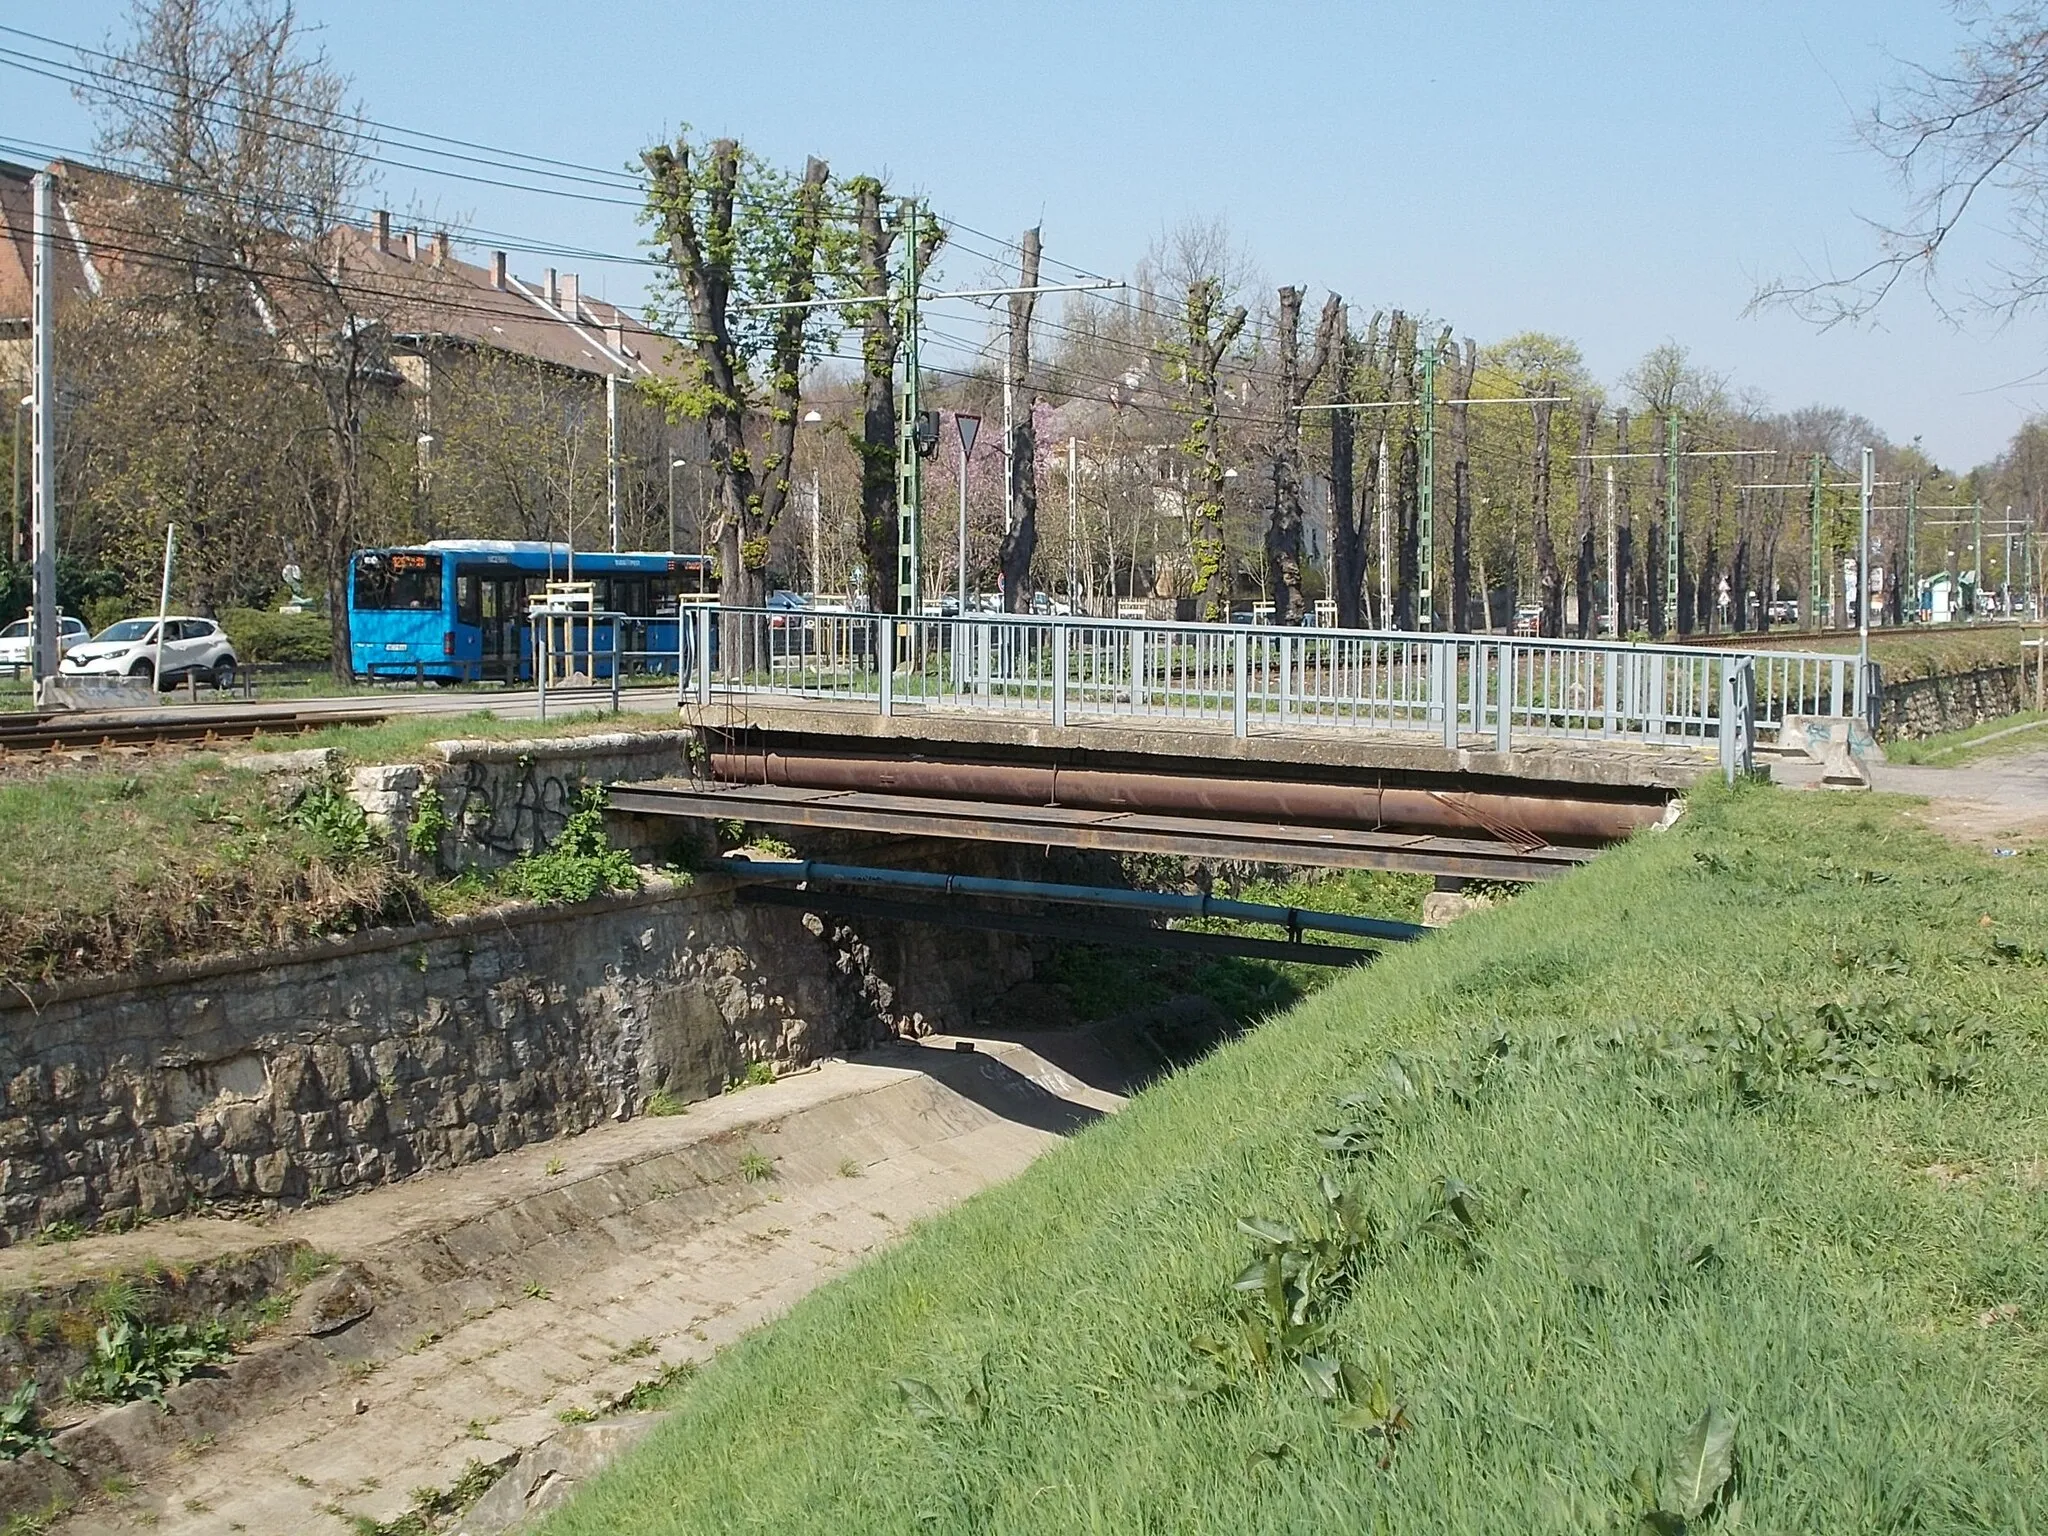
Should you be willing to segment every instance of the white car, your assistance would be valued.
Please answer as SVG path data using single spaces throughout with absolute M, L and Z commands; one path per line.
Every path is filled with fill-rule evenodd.
M 165 619 L 159 672 L 157 621 L 151 618 L 129 619 L 113 624 L 88 640 L 76 643 L 61 661 L 61 676 L 127 676 L 147 678 L 155 673 L 158 686 L 167 688 L 194 676 L 222 690 L 232 685 L 238 664 L 228 637 L 213 620 L 178 615 Z
M 30 652 L 30 623 L 23 618 L 0 629 L 0 668 L 28 665 L 32 660 Z M 74 646 L 88 638 L 88 630 L 82 621 L 72 617 L 60 615 L 58 619 L 58 646 L 60 657 Z

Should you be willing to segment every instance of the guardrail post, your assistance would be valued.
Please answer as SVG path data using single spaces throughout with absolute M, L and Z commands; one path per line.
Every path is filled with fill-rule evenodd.
M 1842 659 L 1837 658 L 1830 664 L 1831 702 L 1830 715 L 1840 717 L 1850 713 L 1845 706 L 1845 667 Z
M 1617 722 L 1617 690 L 1619 683 L 1619 655 L 1614 649 L 1604 652 L 1603 705 L 1602 735 L 1610 737 L 1615 734 Z
M 1645 726 L 1646 736 L 1652 741 L 1662 741 L 1666 735 L 1666 675 L 1670 657 L 1657 651 L 1643 658 L 1648 670 L 1648 696 Z
M 1064 728 L 1067 723 L 1067 679 L 1069 630 L 1065 624 L 1055 624 L 1052 631 L 1052 667 L 1051 722 L 1055 728 Z
M 1495 751 L 1505 756 L 1512 750 L 1512 722 L 1514 699 L 1514 686 L 1515 650 L 1511 642 L 1502 641 L 1496 647 L 1497 659 L 1495 738 Z
M 1440 710 L 1443 744 L 1448 749 L 1457 749 L 1459 738 L 1457 707 L 1458 680 L 1457 675 L 1458 656 L 1455 641 L 1432 640 L 1432 685 L 1437 705 Z
M 1233 695 L 1233 734 L 1240 739 L 1248 736 L 1248 666 L 1247 632 L 1241 627 L 1233 630 L 1233 666 L 1234 672 Z
M 713 614 L 710 605 L 699 604 L 695 612 L 697 696 L 699 705 L 709 706 L 712 695 L 712 636 Z
M 891 716 L 893 711 L 894 640 L 893 621 L 879 616 L 874 620 L 875 632 L 873 654 L 878 676 L 878 696 L 879 714 L 885 718 Z
M 1723 660 L 1720 691 L 1719 758 L 1725 779 L 1732 784 L 1739 776 L 1752 770 L 1754 760 L 1756 684 L 1753 658 L 1730 657 Z
M 1132 633 L 1132 679 L 1131 696 L 1134 712 L 1142 712 L 1149 703 L 1147 682 L 1148 652 L 1145 630 L 1135 628 Z
M 1283 631 L 1278 637 L 1279 654 L 1278 679 L 1278 700 L 1277 705 L 1279 721 L 1283 726 L 1288 723 L 1291 713 L 1291 696 L 1293 689 L 1294 663 L 1294 636 Z

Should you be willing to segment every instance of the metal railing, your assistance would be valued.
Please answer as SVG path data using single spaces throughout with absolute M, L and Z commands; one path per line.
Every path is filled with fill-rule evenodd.
M 1866 712 L 1872 693 L 1853 656 L 1723 650 L 1596 641 L 985 614 L 921 618 L 807 610 L 703 608 L 683 627 L 675 668 L 684 702 L 751 696 L 871 703 L 884 715 L 914 709 L 1011 713 L 1053 723 L 1121 718 L 1225 724 L 1239 737 L 1257 728 L 1323 728 L 1424 734 L 1448 747 L 1500 751 L 1559 741 L 1635 743 L 1714 752 L 1729 775 L 1747 769 L 1760 736 L 1774 737 L 1786 715 Z

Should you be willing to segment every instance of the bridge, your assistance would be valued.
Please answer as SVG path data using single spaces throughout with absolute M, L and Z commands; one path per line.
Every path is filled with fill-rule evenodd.
M 705 741 L 700 774 L 688 781 L 613 786 L 610 803 L 619 811 L 813 829 L 1328 867 L 1407 870 L 1454 878 L 1535 880 L 1573 868 L 1602 846 L 1665 818 L 1675 797 L 1707 775 L 1741 775 L 1791 716 L 1856 713 L 1870 691 L 1852 656 L 1508 637 L 983 615 L 911 619 L 876 614 L 704 608 L 684 627 L 677 704 Z

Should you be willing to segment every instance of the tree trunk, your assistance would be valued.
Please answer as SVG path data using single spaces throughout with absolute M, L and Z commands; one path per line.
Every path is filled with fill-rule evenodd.
M 1331 482 L 1331 595 L 1336 605 L 1337 625 L 1349 629 L 1364 628 L 1361 611 L 1364 576 L 1363 551 L 1355 478 L 1355 441 L 1357 413 L 1344 407 L 1356 402 L 1361 350 L 1348 327 L 1348 314 L 1340 314 L 1338 347 L 1333 380 L 1333 403 L 1341 407 L 1331 412 L 1330 478 Z M 1376 316 L 1371 327 L 1376 334 L 1379 321 Z
M 1318 328 L 1315 356 L 1305 373 L 1300 367 L 1299 336 L 1302 290 L 1289 286 L 1278 290 L 1279 419 L 1276 424 L 1274 502 L 1266 532 L 1265 547 L 1275 624 L 1298 624 L 1306 613 L 1302 579 L 1302 524 L 1301 405 L 1328 363 L 1342 309 L 1341 299 L 1333 293 L 1326 303 Z
M 890 257 L 898 232 L 897 224 L 881 215 L 882 185 L 871 177 L 860 177 L 849 186 L 856 206 L 855 263 L 859 291 L 878 301 L 858 310 L 862 341 L 863 409 L 859 436 L 849 434 L 860 468 L 858 544 L 870 609 L 881 614 L 898 611 L 898 473 L 894 373 L 899 341 L 894 308 L 887 302 Z
M 1472 474 L 1470 460 L 1469 404 L 1476 378 L 1478 352 L 1474 339 L 1465 338 L 1460 361 L 1454 370 L 1450 431 L 1453 466 L 1453 501 L 1450 609 L 1450 628 L 1457 633 L 1471 629 L 1471 593 Z
M 1534 442 L 1532 452 L 1532 514 L 1540 614 L 1539 633 L 1548 639 L 1562 636 L 1563 584 L 1550 522 L 1551 468 L 1550 428 L 1553 405 L 1541 397 L 1531 406 L 1534 419 Z M 1533 392 L 1540 397 L 1552 392 L 1548 378 L 1537 380 Z
M 1037 477 L 1035 423 L 1033 417 L 1034 394 L 1030 386 L 1030 331 L 1037 295 L 1028 292 L 1009 295 L 1009 336 L 1008 379 L 1021 396 L 1022 412 L 1015 422 L 1008 447 L 1010 480 L 1008 494 L 1017 516 L 1004 535 L 1000 549 L 1003 609 L 1010 613 L 1030 613 L 1032 597 L 1031 567 L 1037 544 Z M 1038 285 L 1041 247 L 1040 230 L 1035 226 L 1023 234 L 1018 285 L 1027 290 Z
M 1394 509 L 1396 561 L 1394 601 L 1397 628 L 1413 631 L 1417 625 L 1419 541 L 1417 490 L 1419 482 L 1419 450 L 1413 410 L 1401 410 L 1395 474 L 1395 504 Z M 1391 398 L 1403 402 L 1414 401 L 1416 393 L 1415 375 L 1417 335 L 1415 325 L 1397 310 L 1390 342 Z
M 1616 529 L 1616 570 L 1617 590 L 1611 597 L 1616 617 L 1615 638 L 1621 639 L 1635 632 L 1634 597 L 1634 551 L 1631 514 L 1632 462 L 1624 456 L 1630 452 L 1630 417 L 1627 408 L 1623 407 L 1616 410 L 1617 453 L 1625 457 L 1617 458 Z
M 1186 403 L 1178 407 L 1189 424 L 1182 448 L 1193 459 L 1197 495 L 1189 511 L 1190 540 L 1193 569 L 1191 592 L 1205 621 L 1223 622 L 1229 619 L 1232 594 L 1230 574 L 1225 567 L 1224 494 L 1225 480 L 1218 431 L 1219 374 L 1222 361 L 1242 330 L 1248 314 L 1239 305 L 1218 323 L 1217 313 L 1223 297 L 1219 280 L 1206 277 L 1190 282 L 1185 309 L 1181 362 L 1185 375 Z

